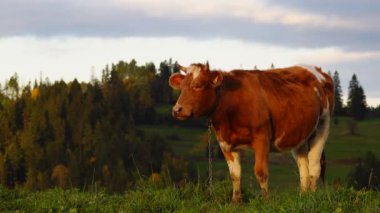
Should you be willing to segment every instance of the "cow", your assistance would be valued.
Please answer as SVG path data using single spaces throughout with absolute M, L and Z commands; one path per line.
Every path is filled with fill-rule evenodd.
M 264 198 L 268 198 L 268 159 L 270 150 L 291 151 L 299 169 L 301 193 L 310 190 L 315 191 L 317 187 L 317 181 L 320 176 L 323 151 L 329 132 L 329 127 L 334 105 L 334 88 L 332 78 L 317 67 L 302 65 L 264 71 L 254 70 L 234 70 L 227 72 L 210 70 L 208 62 L 206 64 L 196 63 L 186 67 L 178 65 L 179 69 L 185 73 L 178 72 L 171 75 L 168 82 L 172 88 L 181 91 L 178 99 L 172 110 L 172 115 L 176 118 L 182 120 L 190 118 L 207 117 L 211 122 L 220 147 L 228 165 L 233 188 L 232 202 L 241 202 L 241 189 L 240 185 L 241 169 L 239 149 L 245 147 L 253 149 L 255 154 L 254 172 L 261 189 L 261 193 Z

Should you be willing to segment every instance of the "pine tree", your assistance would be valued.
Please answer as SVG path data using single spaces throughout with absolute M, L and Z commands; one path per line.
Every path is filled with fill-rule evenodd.
M 358 120 L 364 119 L 367 109 L 366 97 L 364 91 L 364 90 L 360 84 L 355 74 L 354 74 L 349 84 L 349 94 L 347 102 L 347 107 L 349 115 Z
M 17 73 L 15 73 L 5 84 L 4 90 L 5 90 L 7 96 L 12 99 L 18 98 L 19 96 L 20 89 L 18 77 Z
M 171 68 L 172 64 L 170 59 L 169 62 L 165 61 L 161 63 L 160 62 L 160 67 L 159 69 L 160 73 L 158 78 L 159 80 L 160 89 L 159 91 L 161 95 L 161 99 L 157 101 L 160 103 L 167 104 L 171 103 L 172 97 L 171 92 L 172 94 L 172 91 L 168 84 L 168 81 L 172 73 L 171 72 Z
M 333 76 L 334 88 L 335 105 L 335 109 L 334 111 L 335 115 L 343 115 L 344 113 L 343 103 L 342 96 L 342 89 L 340 84 L 340 80 L 338 71 L 335 71 Z

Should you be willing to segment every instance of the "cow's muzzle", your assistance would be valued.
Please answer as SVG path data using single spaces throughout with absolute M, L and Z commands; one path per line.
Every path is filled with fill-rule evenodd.
M 183 107 L 179 104 L 177 104 L 173 107 L 172 112 L 172 116 L 180 120 L 184 120 L 192 116 L 190 115 L 192 114 L 188 114 L 183 111 L 185 111 Z

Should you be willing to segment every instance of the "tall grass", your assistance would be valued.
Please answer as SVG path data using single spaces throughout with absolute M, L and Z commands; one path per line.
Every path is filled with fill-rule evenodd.
M 0 211 L 43 212 L 55 211 L 74 212 L 189 212 L 380 212 L 380 193 L 373 191 L 356 191 L 350 188 L 338 187 L 334 188 L 330 187 L 324 187 L 313 193 L 300 194 L 297 188 L 279 189 L 271 192 L 270 200 L 262 200 L 258 190 L 243 189 L 244 201 L 238 205 L 230 203 L 231 185 L 229 181 L 219 181 L 214 183 L 212 189 L 205 185 L 188 183 L 179 188 L 171 184 L 163 183 L 159 184 L 148 181 L 141 181 L 135 189 L 127 191 L 123 194 L 108 194 L 103 191 L 95 192 L 84 192 L 74 189 L 69 190 L 53 189 L 42 192 L 34 192 L 19 190 L 8 190 L 0 187 Z

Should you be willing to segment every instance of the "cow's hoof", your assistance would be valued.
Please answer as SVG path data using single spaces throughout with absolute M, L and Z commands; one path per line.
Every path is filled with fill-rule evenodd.
M 265 201 L 269 200 L 269 196 L 270 198 L 269 193 L 267 190 L 262 189 L 261 192 L 263 201 L 264 200 Z
M 232 203 L 241 203 L 242 201 L 241 196 L 236 196 L 232 198 Z

